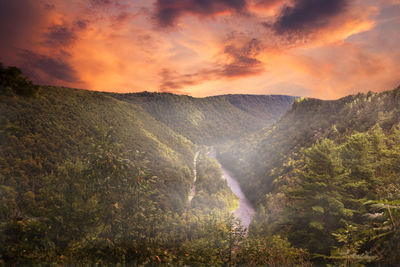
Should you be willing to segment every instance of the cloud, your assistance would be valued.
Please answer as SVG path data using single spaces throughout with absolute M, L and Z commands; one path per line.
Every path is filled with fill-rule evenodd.
M 35 34 L 35 30 L 36 26 L 42 23 L 45 19 L 45 13 L 43 9 L 42 10 L 42 5 L 33 0 L 20 0 L 16 1 L 4 0 L 0 0 L 0 35 L 1 43 L 5 44 L 12 44 L 16 46 L 28 39 L 29 39 Z
M 88 24 L 88 21 L 84 20 L 77 20 L 76 22 L 76 26 L 77 26 L 79 30 L 83 30 L 87 28 Z
M 102 6 L 119 5 L 120 3 L 120 1 L 118 0 L 91 0 L 88 2 L 94 6 Z
M 39 54 L 29 50 L 23 50 L 20 55 L 23 61 L 21 68 L 35 82 L 40 83 L 50 84 L 52 83 L 59 84 L 59 82 L 74 83 L 80 82 L 79 76 L 75 70 L 62 56 L 54 57 L 50 57 L 45 55 Z
M 214 70 L 209 70 L 205 69 L 195 73 L 187 74 L 180 74 L 175 71 L 170 70 L 163 67 L 159 74 L 161 82 L 160 82 L 158 90 L 161 92 L 167 92 L 182 93 L 180 90 L 188 86 L 191 86 L 199 84 L 207 80 L 210 80 L 214 78 L 215 74 Z
M 349 0 L 296 0 L 292 6 L 287 5 L 283 7 L 275 22 L 272 25 L 274 31 L 278 34 L 284 34 L 288 33 L 293 34 L 307 34 L 313 31 L 327 26 L 332 18 L 335 17 L 345 11 Z
M 178 19 L 182 16 L 186 14 L 192 14 L 200 16 L 213 16 L 219 13 L 224 12 L 240 12 L 246 9 L 246 0 L 188 0 L 184 1 L 180 0 L 156 0 L 156 19 L 160 27 L 165 27 L 174 26 Z
M 400 18 L 400 4 L 395 4 L 384 8 L 384 9 L 381 10 L 379 15 L 377 18 L 378 20 L 382 20 L 395 19 Z
M 293 93 L 325 98 L 334 98 L 358 90 L 387 89 L 398 80 L 400 51 L 398 47 L 399 9 L 400 0 L 150 0 L 75 0 L 71 1 L 55 0 L 0 0 L 0 60 L 6 65 L 19 66 L 38 83 L 70 86 L 98 90 L 126 92 L 156 89 L 181 93 L 187 91 L 196 96 L 201 96 L 228 93 L 259 93 L 282 92 L 290 94 L 293 87 L 300 88 Z
M 66 26 L 62 25 L 53 25 L 55 26 L 51 26 L 49 30 L 45 35 L 47 45 L 52 46 L 67 46 L 71 45 L 77 38 L 77 35 L 71 30 Z M 82 21 L 78 21 L 77 26 L 79 27 L 83 26 Z
M 93 5 L 109 5 L 113 3 L 115 1 L 109 0 L 90 0 L 90 3 Z
M 261 43 L 258 39 L 254 38 L 241 44 L 232 44 L 226 45 L 223 49 L 223 58 L 213 63 L 211 67 L 201 69 L 195 72 L 183 74 L 179 74 L 179 73 L 170 69 L 164 68 L 160 71 L 159 76 L 161 81 L 159 85 L 159 91 L 166 92 L 180 92 L 181 89 L 201 84 L 207 81 L 237 78 L 248 76 L 256 75 L 264 71 L 264 63 L 256 58 L 264 50 Z
M 262 50 L 261 42 L 258 39 L 254 38 L 248 42 L 239 47 L 233 45 L 229 45 L 225 47 L 224 52 L 228 57 L 230 62 L 223 65 L 222 70 L 219 76 L 230 77 L 237 77 L 253 75 L 261 73 L 264 69 L 264 64 L 256 58 Z
M 278 6 L 284 2 L 286 1 L 284 0 L 257 0 L 259 1 L 255 1 L 251 2 L 251 7 L 254 11 L 258 11 L 255 9 L 262 9 L 262 11 L 264 11 L 269 10 Z
M 114 8 L 114 10 L 124 10 L 128 8 L 131 4 L 131 0 L 90 0 L 86 2 L 89 4 L 89 10 L 90 8 L 92 12 L 95 8 L 95 13 L 99 12 L 99 10 L 103 10 L 107 13 L 112 13 Z

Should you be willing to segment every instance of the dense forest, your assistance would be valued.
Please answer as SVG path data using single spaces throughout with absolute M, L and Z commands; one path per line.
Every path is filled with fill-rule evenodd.
M 33 85 L 16 67 L 0 67 L 0 265 L 41 264 L 165 265 L 234 266 L 310 266 L 314 265 L 351 266 L 375 265 L 396 266 L 400 261 L 400 88 L 388 92 L 360 94 L 332 101 L 284 96 L 230 95 L 202 98 L 162 93 L 113 94 L 59 87 Z M 248 230 L 231 214 L 239 203 L 221 175 L 221 165 L 208 153 L 215 148 L 218 152 L 218 160 L 237 177 L 246 195 L 257 211 Z M 197 173 L 195 197 L 190 201 L 188 197 L 195 173 Z M 195 172 L 193 162 L 195 152 L 199 152 Z
M 52 263 L 115 263 L 156 264 L 164 263 L 183 264 L 232 264 L 239 261 L 238 242 L 244 238 L 244 230 L 235 226 L 240 223 L 230 215 L 237 205 L 237 200 L 221 177 L 220 165 L 212 158 L 207 156 L 208 149 L 202 145 L 211 143 L 211 138 L 222 140 L 232 138 L 224 135 L 225 130 L 237 136 L 271 123 L 281 115 L 278 111 L 270 115 L 271 98 L 278 98 L 277 109 L 282 111 L 293 103 L 293 97 L 277 96 L 243 96 L 242 100 L 233 95 L 200 99 L 169 94 L 146 93 L 118 95 L 59 87 L 33 85 L 16 67 L 1 68 L 0 123 L 1 153 L 0 189 L 1 194 L 0 219 L 0 262 L 9 264 Z M 193 157 L 196 151 L 201 151 L 197 165 L 196 195 L 189 204 L 188 196 L 193 180 Z M 254 103 L 263 104 L 269 108 L 254 110 Z M 278 238 L 275 246 L 291 246 Z M 256 119 L 263 111 L 266 118 Z M 152 102 L 148 98 L 159 99 Z M 214 117 L 220 120 L 209 120 Z
M 313 260 L 317 262 L 338 262 L 344 265 L 383 264 L 387 266 L 399 264 L 400 250 L 400 160 L 400 87 L 394 90 L 381 93 L 372 93 L 353 95 L 335 101 L 301 98 L 296 100 L 288 111 L 271 127 L 267 127 L 257 132 L 221 146 L 219 157 L 224 166 L 230 168 L 237 176 L 249 198 L 258 209 L 258 216 L 251 226 L 263 229 L 265 235 L 280 235 L 286 238 L 297 247 L 303 248 L 313 255 Z

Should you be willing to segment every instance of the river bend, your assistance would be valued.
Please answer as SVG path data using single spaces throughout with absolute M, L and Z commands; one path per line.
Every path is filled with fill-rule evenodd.
M 228 185 L 233 193 L 238 197 L 239 201 L 239 205 L 237 209 L 233 211 L 233 215 L 237 218 L 241 220 L 242 225 L 247 229 L 249 226 L 255 213 L 255 211 L 243 192 L 238 181 L 235 178 L 233 174 L 229 172 L 226 168 L 223 167 L 221 163 L 222 178 L 226 180 Z M 216 159 L 216 152 L 214 151 L 209 154 Z

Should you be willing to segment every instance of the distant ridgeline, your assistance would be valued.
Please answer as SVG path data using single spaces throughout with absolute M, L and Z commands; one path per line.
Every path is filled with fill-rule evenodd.
M 278 119 L 290 106 L 294 102 L 294 97 L 278 95 L 225 95 L 202 98 L 195 98 L 183 95 L 176 95 L 169 93 L 156 93 L 142 92 L 144 93 L 122 94 L 112 94 L 112 96 L 120 100 L 140 106 L 159 121 L 172 128 L 176 132 L 184 136 L 196 144 L 202 144 L 213 145 L 243 136 L 270 125 Z
M 400 89 L 381 93 L 358 94 L 331 101 L 286 96 L 228 95 L 201 98 L 165 93 L 148 93 L 116 94 L 58 87 L 33 85 L 16 67 L 0 68 L 0 264 L 118 264 L 153 265 L 160 264 L 214 266 L 310 266 L 314 263 L 359 266 L 364 264 L 394 266 L 400 262 Z M 257 212 L 247 234 L 230 214 L 238 203 L 222 177 L 217 160 L 207 156 L 206 145 L 217 147 L 219 160 L 234 173 Z M 197 161 L 196 194 L 188 209 L 188 196 L 193 180 L 193 158 L 196 151 L 201 151 Z

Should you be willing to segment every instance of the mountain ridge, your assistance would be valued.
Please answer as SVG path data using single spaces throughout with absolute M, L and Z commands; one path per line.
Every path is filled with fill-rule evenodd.
M 348 135 L 354 131 L 365 131 L 377 123 L 384 129 L 390 128 L 400 121 L 400 87 L 395 89 L 379 93 L 369 92 L 365 94 L 360 93 L 343 97 L 337 100 L 322 100 L 314 98 L 298 98 L 286 112 L 272 127 L 268 126 L 258 132 L 244 138 L 242 144 L 231 144 L 231 148 L 221 147 L 220 159 L 228 166 L 232 166 L 232 170 L 244 177 L 245 172 L 247 177 L 265 177 L 266 172 L 281 164 L 292 153 L 298 153 L 305 141 L 307 147 L 323 137 L 332 137 L 336 135 Z M 239 160 L 228 155 L 245 155 L 246 151 L 253 151 L 247 153 L 247 159 Z M 254 162 L 262 162 L 269 162 L 263 168 L 256 167 Z M 266 187 L 276 178 L 269 177 Z M 240 162 L 248 162 L 250 166 L 245 166 Z M 265 158 L 271 155 L 269 151 L 273 151 L 272 158 Z M 262 192 L 267 193 L 268 189 Z
M 199 98 L 163 93 L 116 94 L 81 90 L 62 87 L 36 86 L 19 76 L 20 72 L 12 68 L 1 73 L 0 92 L 0 197 L 0 263 L 120 263 L 122 259 L 128 263 L 202 264 L 227 265 L 232 262 L 245 265 L 293 265 L 310 266 L 310 260 L 317 263 L 366 262 L 395 264 L 398 258 L 400 220 L 398 196 L 399 189 L 400 127 L 400 88 L 385 92 L 352 95 L 336 100 L 323 100 L 285 96 L 243 95 L 227 95 Z M 257 209 L 246 235 L 239 224 L 230 214 L 237 204 L 235 196 L 221 177 L 221 167 L 217 160 L 208 156 L 211 146 L 217 149 L 219 162 L 234 173 L 247 197 Z M 196 173 L 196 193 L 188 209 L 188 196 Z M 378 213 L 379 219 L 372 222 L 366 219 Z M 198 153 L 194 171 L 193 158 Z

